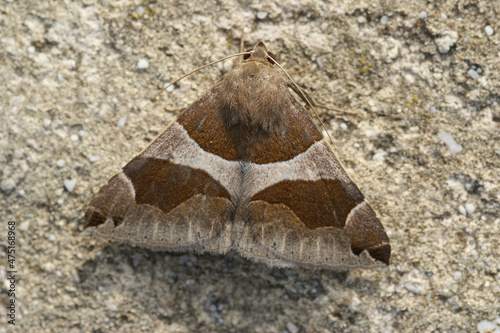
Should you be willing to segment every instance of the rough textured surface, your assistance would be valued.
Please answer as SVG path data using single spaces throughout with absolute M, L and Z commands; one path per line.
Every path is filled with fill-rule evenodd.
M 204 331 L 227 332 L 473 332 L 480 321 L 498 318 L 500 310 L 500 120 L 499 1 L 474 0 L 415 1 L 341 0 L 329 2 L 301 0 L 281 2 L 239 1 L 198 2 L 186 1 L 151 2 L 148 18 L 142 1 L 3 1 L 0 5 L 0 113 L 0 205 L 3 229 L 9 218 L 17 221 L 19 280 L 17 284 L 18 315 L 16 328 L 25 331 L 150 331 L 183 332 Z M 248 48 L 261 38 L 300 84 L 321 103 L 357 114 L 318 110 L 331 133 L 341 160 L 372 204 L 389 233 L 393 250 L 392 265 L 386 270 L 342 273 L 270 269 L 234 256 L 198 256 L 157 253 L 85 237 L 80 232 L 87 201 L 106 181 L 158 134 L 175 112 L 196 99 L 233 65 L 228 60 L 185 79 L 155 104 L 150 99 L 161 87 L 200 65 L 238 51 L 239 38 L 244 31 Z M 7 282 L 1 284 L 0 331 L 6 331 Z M 463 149 L 452 154 L 438 135 L 446 131 Z M 0 251 L 0 279 L 5 282 L 6 254 Z M 5 244 L 6 228 L 0 231 L 2 248 Z

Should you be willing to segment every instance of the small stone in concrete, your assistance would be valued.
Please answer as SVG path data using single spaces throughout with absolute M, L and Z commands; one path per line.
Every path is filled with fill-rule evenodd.
M 471 78 L 475 80 L 476 80 L 480 77 L 479 73 L 475 70 L 471 68 L 471 69 L 468 70 L 467 73 L 469 76 Z
M 494 32 L 494 30 L 492 26 L 489 25 L 485 27 L 485 32 L 488 36 L 492 36 Z
M 127 117 L 123 116 L 125 117 L 121 117 L 118 121 L 117 126 L 120 127 L 124 127 L 127 120 Z
M 438 134 L 439 139 L 444 142 L 447 146 L 449 152 L 452 154 L 460 153 L 463 149 L 462 145 L 458 144 L 450 133 L 443 131 Z
M 439 37 L 435 40 L 435 43 L 440 53 L 444 54 L 448 53 L 458 40 L 459 37 L 457 32 L 448 30 L 441 33 Z
M 466 209 L 468 215 L 472 215 L 475 211 L 475 206 L 476 205 L 472 204 L 469 203 L 465 205 L 465 209 Z
M 145 59 L 140 59 L 137 64 L 138 69 L 147 69 L 149 66 L 149 62 Z
M 68 178 L 63 181 L 65 189 L 69 192 L 72 192 L 74 189 L 76 185 L 76 180 L 70 179 Z
M 266 18 L 268 15 L 268 13 L 264 11 L 258 11 L 256 15 L 258 19 L 262 20 Z

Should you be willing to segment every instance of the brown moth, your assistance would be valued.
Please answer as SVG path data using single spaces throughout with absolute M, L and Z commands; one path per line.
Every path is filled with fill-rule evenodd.
M 224 253 L 234 249 L 244 257 L 273 266 L 285 267 L 290 266 L 335 269 L 382 267 L 389 264 L 391 248 L 383 227 L 375 213 L 344 169 L 332 149 L 289 90 L 290 81 L 275 69 L 265 45 L 261 42 L 256 45 L 251 56 L 229 72 L 211 89 L 189 107 L 144 150 L 134 158 L 97 193 L 91 201 L 86 212 L 84 229 L 92 234 L 137 246 L 163 251 L 205 253 Z

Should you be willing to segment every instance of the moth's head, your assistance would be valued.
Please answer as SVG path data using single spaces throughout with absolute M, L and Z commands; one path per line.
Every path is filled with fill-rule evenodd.
M 243 56 L 244 61 L 245 60 L 258 60 L 262 61 L 263 60 L 269 62 L 269 63 L 274 65 L 276 59 L 274 54 L 273 53 L 268 51 L 266 45 L 261 41 L 252 49 L 247 50 L 247 52 L 252 52 L 251 54 L 247 54 Z

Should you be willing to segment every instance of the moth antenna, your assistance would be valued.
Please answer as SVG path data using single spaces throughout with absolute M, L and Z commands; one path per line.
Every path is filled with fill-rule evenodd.
M 300 94 L 301 96 L 311 108 L 320 122 L 322 128 L 326 133 L 329 139 L 333 146 L 333 141 L 323 122 L 319 116 L 319 115 L 307 96 L 307 93 L 304 92 L 302 88 L 300 88 L 287 72 L 277 61 L 268 55 L 267 59 L 269 60 L 269 59 L 281 69 L 286 75 Z
M 243 52 L 231 55 L 212 62 L 208 64 L 202 66 L 184 75 L 178 79 L 164 87 L 161 91 L 152 98 L 153 101 L 156 101 L 159 95 L 169 87 L 175 84 L 184 78 L 200 70 L 217 63 L 220 62 L 224 61 L 231 58 L 243 55 L 248 55 L 254 52 L 252 51 L 248 51 L 250 52 Z

